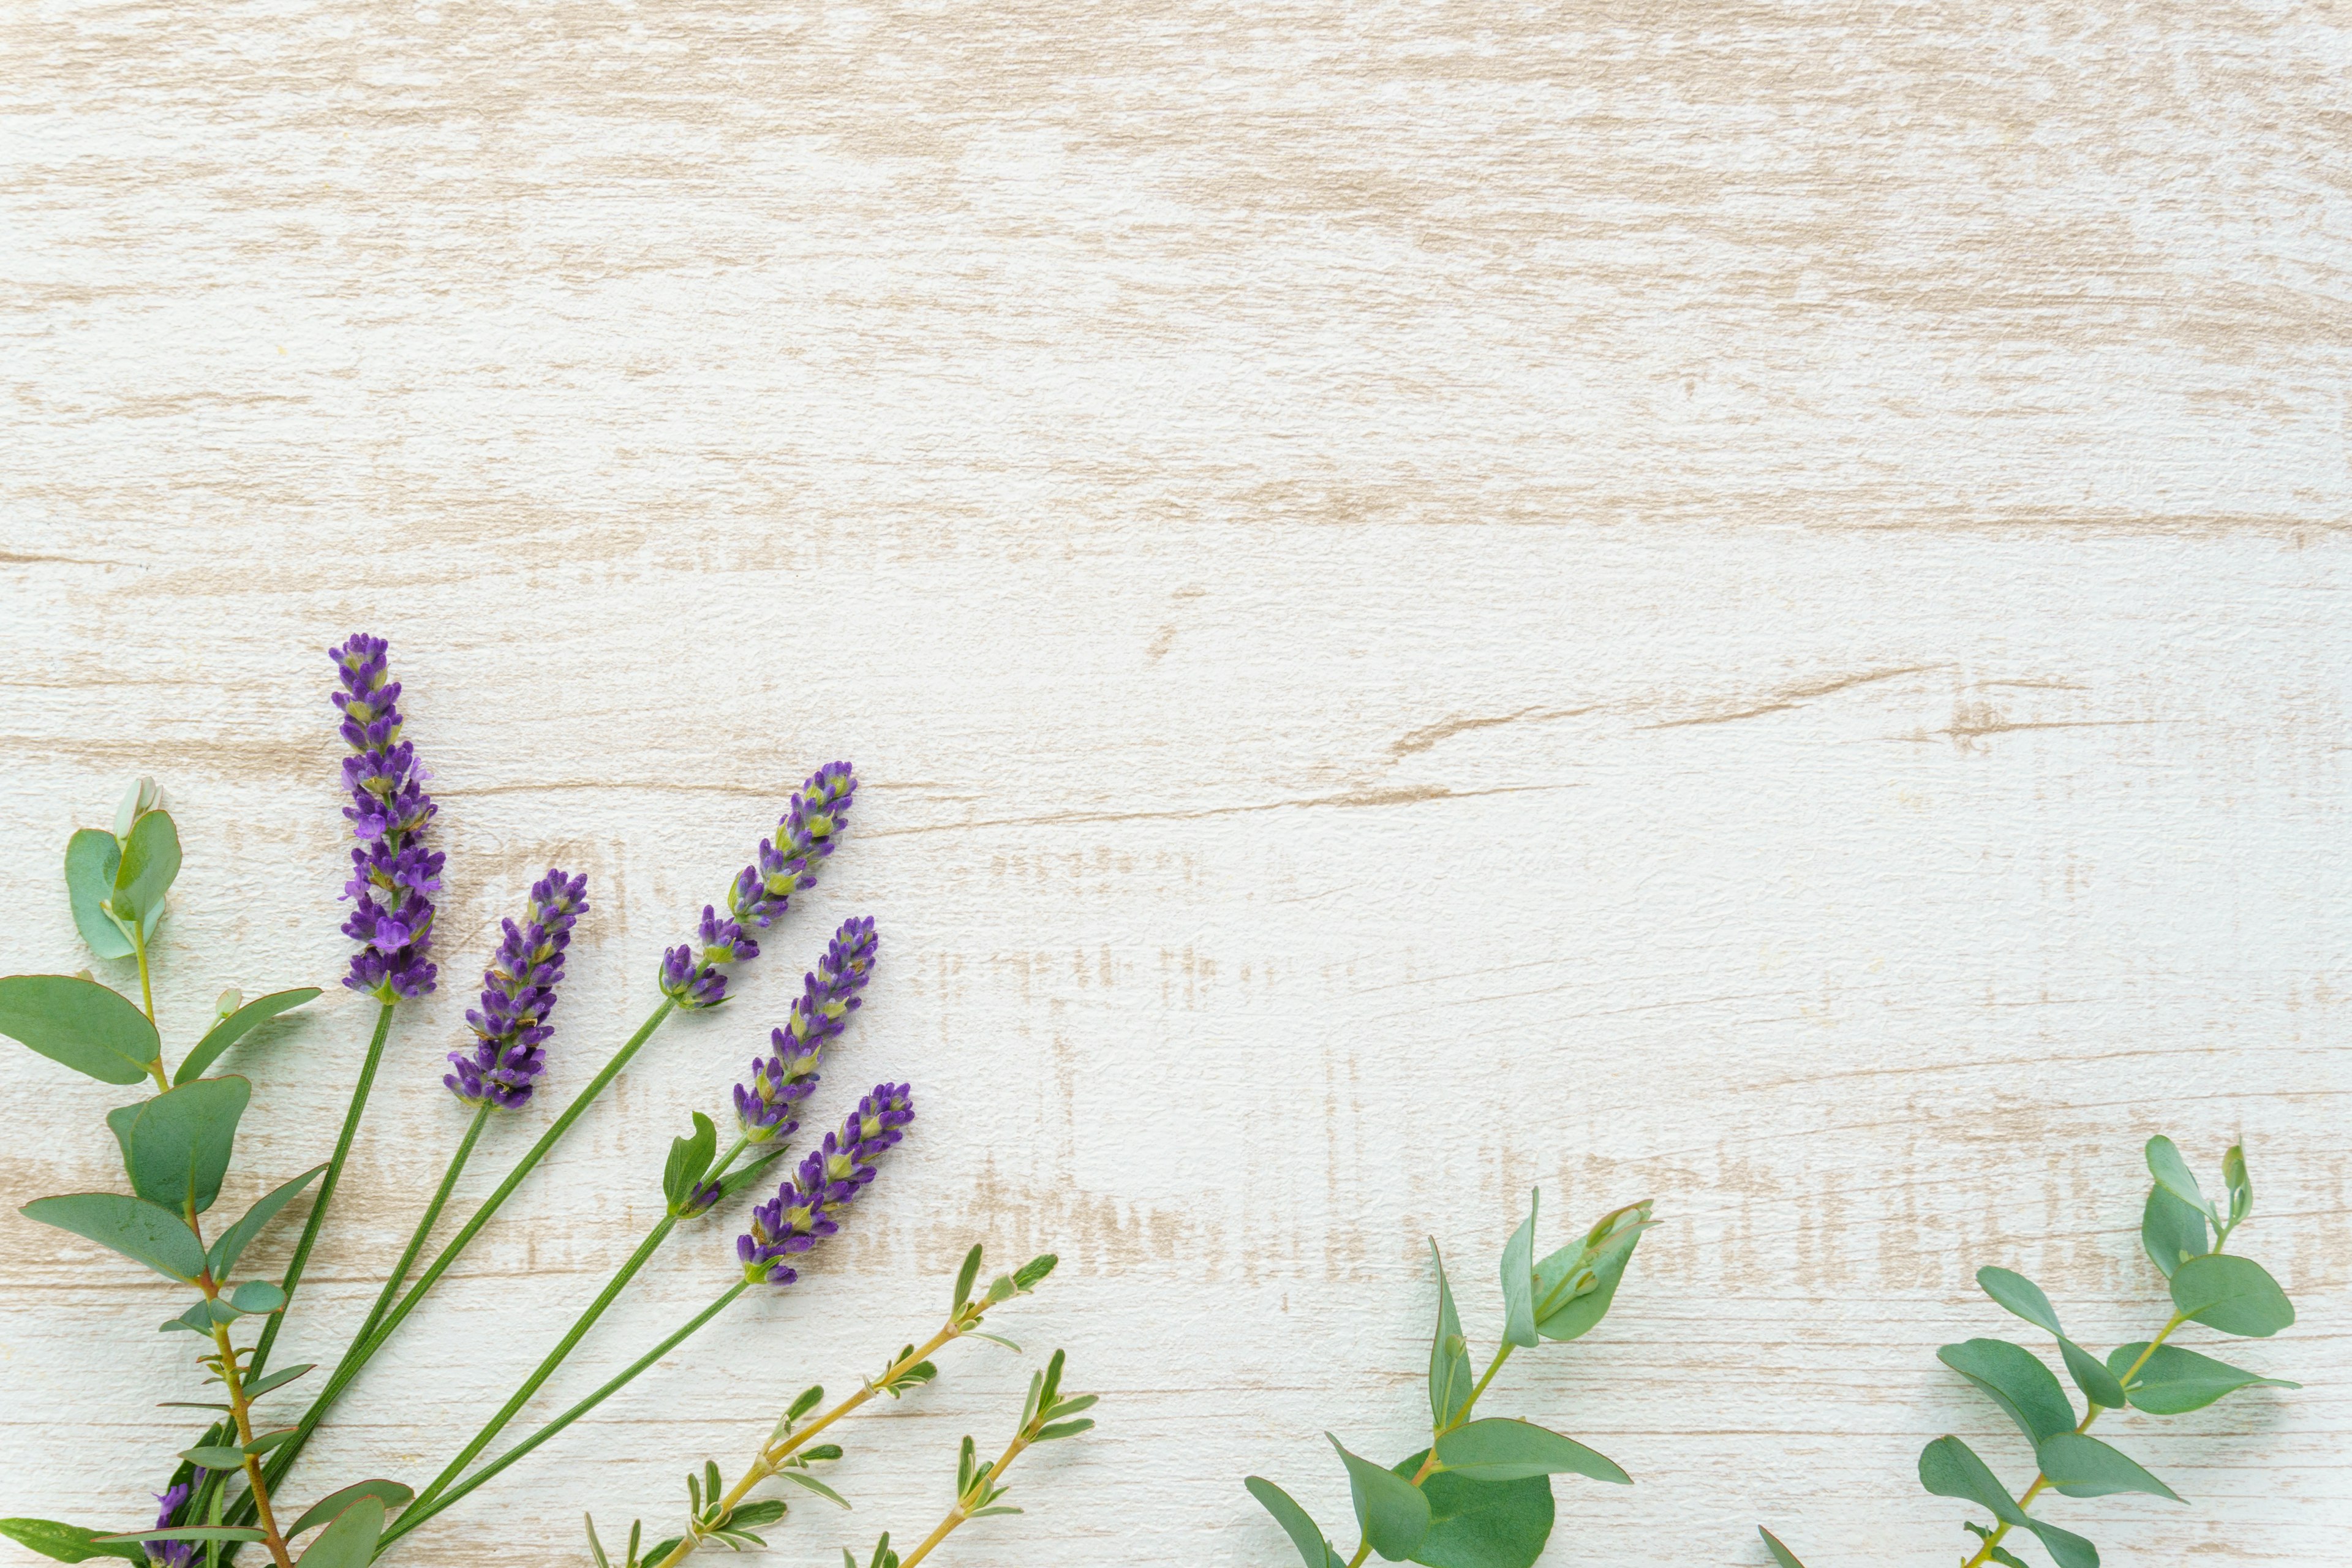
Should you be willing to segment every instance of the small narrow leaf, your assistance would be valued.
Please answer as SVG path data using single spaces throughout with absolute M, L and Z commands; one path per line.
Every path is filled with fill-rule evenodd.
M 1465 1479 L 1492 1481 L 1520 1479 L 1541 1475 L 1572 1473 L 1616 1484 L 1631 1484 L 1630 1475 L 1605 1456 L 1574 1440 L 1521 1420 L 1493 1418 L 1473 1421 L 1438 1439 L 1437 1457 L 1448 1470 Z
M 306 1005 L 321 994 L 318 987 L 300 987 L 263 996 L 236 1008 L 215 1025 L 190 1052 L 174 1075 L 174 1085 L 188 1083 L 195 1079 L 231 1046 L 265 1023 L 291 1009 Z
M 2161 1186 L 2210 1220 L 2219 1222 L 2219 1214 L 2202 1193 L 2200 1184 L 2171 1140 L 2160 1134 L 2151 1138 L 2146 1147 L 2146 1159 L 2150 1173 Z
M 2045 1293 L 2031 1280 L 2011 1270 L 1990 1267 L 1979 1269 L 1976 1281 L 1990 1297 L 2011 1312 L 2056 1336 L 2063 1336 L 2059 1321 Z
M 248 1401 L 257 1398 L 314 1370 L 317 1363 L 302 1363 L 272 1373 L 246 1385 L 245 1394 Z
M 1073 1436 L 1093 1428 L 1096 1424 L 1092 1418 L 1080 1419 L 1055 1423 L 1042 1426 L 1034 1441 L 1041 1443 Z
M 2205 1215 L 2159 1184 L 2151 1188 L 2144 1210 L 2141 1231 L 2144 1251 L 2168 1279 L 2188 1258 L 2206 1255 L 2210 1243 Z
M 2224 1173 L 2230 1197 L 2230 1223 L 2233 1227 L 2246 1219 L 2251 1212 L 2252 1194 L 2242 1144 L 2233 1144 L 2224 1156 Z
M 73 920 L 87 946 L 100 959 L 116 959 L 133 956 L 135 949 L 126 934 L 110 917 L 103 906 L 110 899 L 121 858 L 121 844 L 110 832 L 88 828 L 76 831 L 69 839 L 65 857 L 65 872 Z
M 212 1245 L 207 1257 L 216 1279 L 228 1274 L 249 1244 L 291 1200 L 328 1167 L 321 1163 L 284 1184 L 257 1200 L 238 1221 L 219 1236 Z
M 1383 1468 L 1351 1454 L 1329 1433 L 1325 1434 L 1348 1470 L 1353 1504 L 1363 1536 L 1377 1554 L 1389 1561 L 1401 1561 L 1412 1556 L 1432 1524 L 1429 1500 L 1406 1479 Z
M 851 1509 L 850 1503 L 837 1492 L 804 1470 L 797 1468 L 787 1468 L 779 1473 L 784 1478 L 826 1499 L 845 1510 Z
M 1534 1304 L 1535 1290 L 1533 1241 L 1540 1194 L 1531 1191 L 1530 1212 L 1507 1242 L 1500 1262 L 1501 1285 L 1507 1315 L 1502 1337 L 1507 1344 L 1530 1348 L 1538 1342 Z
M 289 1539 L 332 1519 L 352 1504 L 363 1498 L 376 1499 L 388 1510 L 395 1510 L 404 1506 L 415 1496 L 412 1489 L 401 1483 L 384 1479 L 368 1479 L 340 1489 L 320 1500 L 302 1513 L 285 1532 Z
M 1979 1338 L 1939 1348 L 1937 1358 L 1990 1396 L 2032 1443 L 2074 1428 L 2077 1417 L 2058 1380 L 2042 1363 L 2021 1346 L 1998 1340 Z
M 0 1034 L 15 1038 L 39 1054 L 102 1081 L 122 1086 L 147 1079 L 146 1064 L 157 1059 L 160 1047 L 155 1028 L 130 1000 L 107 986 L 79 976 L 37 974 L 0 978 Z
M 1428 1391 L 1433 1431 L 1450 1426 L 1466 1403 L 1475 1378 L 1457 1312 L 1436 1244 L 1433 1238 L 1431 1244 L 1438 1289 L 1438 1309 L 1429 1363 Z
M 77 1234 L 183 1282 L 193 1282 L 205 1269 L 205 1252 L 196 1236 L 178 1215 L 142 1198 L 110 1193 L 72 1194 L 36 1200 L 20 1209 L 27 1217 Z
M 241 1446 L 244 1453 L 250 1455 L 265 1454 L 290 1440 L 298 1435 L 299 1427 L 287 1427 L 258 1435 L 251 1441 Z
M 1768 1530 L 1759 1527 L 1759 1532 L 1779 1568 L 1805 1568 L 1804 1564 L 1775 1536 Z
M 2053 1489 L 2070 1497 L 2094 1497 L 2123 1492 L 2147 1493 L 2180 1502 L 2179 1496 L 2137 1463 L 2103 1441 L 2071 1431 L 2044 1440 L 2037 1446 L 2037 1462 Z
M 181 847 L 174 823 L 167 812 L 152 811 L 138 817 L 124 843 L 111 901 L 116 915 L 126 921 L 140 921 L 143 934 L 152 934 L 163 910 L 165 896 L 182 864 Z
M 2171 1278 L 2171 1296 L 2179 1313 L 2225 1333 L 2247 1337 L 2268 1337 L 2293 1324 L 2296 1314 L 2284 1293 L 2266 1270 L 2250 1259 L 2228 1255 L 2211 1254 L 2185 1261 Z
M 30 1518 L 0 1519 L 0 1534 L 53 1560 L 71 1563 L 96 1559 L 124 1560 L 143 1564 L 149 1562 L 145 1552 L 134 1544 L 116 1544 L 87 1527 Z
M 216 1470 L 234 1470 L 241 1468 L 246 1455 L 240 1447 L 223 1445 L 201 1445 L 181 1452 L 179 1457 L 195 1465 Z
M 2161 1345 L 2147 1356 L 2126 1391 L 2131 1405 L 2142 1411 L 2161 1415 L 2180 1414 L 2205 1407 L 2237 1389 L 2258 1385 L 2298 1389 L 2299 1384 L 2265 1377 L 2176 1346 Z M 2109 1357 L 2109 1368 L 2118 1377 L 2149 1351 L 2147 1341 L 2119 1346 Z
M 194 1526 L 170 1526 L 98 1538 L 106 1542 L 123 1542 L 139 1541 L 253 1542 L 267 1539 L 262 1531 L 249 1527 Z
M 968 1252 L 961 1267 L 955 1284 L 951 1310 L 961 1310 L 969 1300 L 982 1263 L 982 1247 L 976 1244 Z

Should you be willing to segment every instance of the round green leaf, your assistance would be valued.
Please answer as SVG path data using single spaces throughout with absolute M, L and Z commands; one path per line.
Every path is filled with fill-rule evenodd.
M 2069 1497 L 2095 1497 L 2124 1492 L 2139 1492 L 2181 1501 L 2176 1493 L 2135 1461 L 2104 1441 L 2071 1431 L 2045 1439 L 2037 1446 L 2037 1462 L 2053 1488 Z
M 267 995 L 238 1007 L 216 1023 L 193 1048 L 173 1077 L 175 1084 L 185 1084 L 194 1080 L 232 1045 L 262 1024 L 285 1012 L 306 1004 L 321 994 L 319 988 L 302 987 Z
M 2210 1235 L 2204 1215 L 2158 1184 L 2151 1188 L 2144 1208 L 2141 1234 L 2145 1252 L 2168 1279 L 2188 1258 L 2204 1255 L 2210 1247 Z
M 2168 1415 L 2198 1410 L 2242 1387 L 2271 1386 L 2295 1389 L 2301 1384 L 2265 1377 L 2179 1347 L 2164 1344 L 2157 1348 L 2136 1374 L 2126 1394 L 2134 1407 L 2151 1414 Z M 2110 1371 L 2118 1377 L 2148 1350 L 2147 1341 L 2119 1346 L 2109 1357 Z
M 116 1084 L 135 1084 L 147 1079 L 146 1064 L 158 1058 L 160 1046 L 155 1029 L 134 1004 L 108 987 L 78 976 L 22 975 L 0 978 L 0 1033 L 16 1038 L 38 1053 L 100 1080 Z
M 164 898 L 181 866 L 181 847 L 172 817 L 165 812 L 152 811 L 140 816 L 126 839 L 117 870 L 112 902 L 116 914 L 125 921 L 140 921 L 143 933 L 152 933 L 163 907 Z
M 230 1297 L 232 1303 L 240 1313 L 261 1314 L 278 1310 L 286 1304 L 287 1297 L 278 1286 L 263 1280 L 247 1280 L 237 1285 Z
M 111 1193 L 72 1194 L 34 1200 L 20 1210 L 30 1218 L 84 1237 L 183 1282 L 192 1281 L 205 1270 L 205 1252 L 197 1237 L 179 1215 L 142 1198 Z
M 2078 1419 L 2058 1380 L 2033 1353 L 2013 1343 L 1986 1337 L 1940 1347 L 1937 1358 L 1992 1398 L 2032 1443 L 2074 1429 Z
M 2213 1254 L 2187 1260 L 2171 1277 L 2171 1294 L 2177 1309 L 2187 1317 L 2226 1333 L 2246 1337 L 2268 1337 L 2295 1321 L 2294 1309 L 2278 1284 L 2261 1266 L 2246 1258 L 2222 1254 Z
M 251 1095 L 249 1081 L 236 1076 L 184 1083 L 146 1102 L 130 1128 L 130 1160 L 132 1185 L 141 1196 L 177 1212 L 192 1204 L 196 1213 L 205 1212 L 215 1201 L 231 1159 L 237 1124 Z
M 79 829 L 70 837 L 65 857 L 65 871 L 70 905 L 78 931 L 97 957 L 111 959 L 131 956 L 135 950 L 128 936 L 110 917 L 103 906 L 111 896 L 121 857 L 121 845 L 111 834 L 99 829 Z
M 1510 1481 L 1483 1481 L 1440 1471 L 1426 1478 L 1421 1489 L 1430 1504 L 1431 1525 L 1411 1559 L 1427 1568 L 1529 1568 L 1542 1552 L 1556 1517 L 1549 1479 L 1539 1477 Z M 1426 1452 L 1413 1454 L 1394 1468 L 1394 1474 L 1409 1479 L 1424 1460 Z

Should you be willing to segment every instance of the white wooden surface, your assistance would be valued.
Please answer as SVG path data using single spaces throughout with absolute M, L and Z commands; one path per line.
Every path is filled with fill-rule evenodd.
M 2352 1561 L 2346 1147 L 2348 204 L 2343 5 L 970 6 L 737 3 L 322 6 L 19 4 L 0 16 L 5 461 L 0 464 L 0 964 L 78 968 L 57 856 L 142 770 L 167 781 L 190 848 L 158 995 L 184 1041 L 218 988 L 331 982 L 341 847 L 323 647 L 359 627 L 391 637 L 450 851 L 442 993 L 406 1019 L 289 1348 L 331 1352 L 419 1206 L 463 1118 L 436 1084 L 494 923 L 551 860 L 593 878 L 548 1088 L 559 1103 L 649 1005 L 655 964 L 817 761 L 852 756 L 867 778 L 852 842 L 725 1012 L 667 1030 L 366 1380 L 295 1488 L 431 1472 L 650 1222 L 665 1140 L 730 1083 L 838 917 L 878 916 L 884 966 L 820 1109 L 887 1074 L 919 1084 L 919 1128 L 811 1284 L 729 1319 L 406 1553 L 418 1566 L 582 1562 L 577 1516 L 672 1518 L 688 1465 L 739 1458 L 803 1381 L 842 1387 L 932 1319 L 961 1247 L 1060 1250 L 1063 1273 L 1003 1326 L 1105 1394 L 1102 1431 L 1023 1468 L 1026 1517 L 974 1527 L 943 1561 L 984 1564 L 1290 1562 L 1238 1479 L 1270 1473 L 1353 1542 L 1325 1427 L 1382 1454 L 1413 1446 L 1433 1232 L 1454 1258 L 1473 1337 L 1493 1342 L 1492 1259 L 1531 1183 L 1567 1227 L 1642 1194 L 1664 1218 L 1602 1332 L 1511 1366 L 1495 1405 L 1586 1436 L 1638 1476 L 1627 1491 L 1568 1482 L 1550 1562 L 1759 1564 L 1765 1520 L 1822 1567 L 1951 1561 L 1962 1512 L 1912 1482 L 1920 1443 L 1956 1429 L 2022 1481 L 2021 1445 L 1932 1357 L 1939 1342 L 2012 1328 L 1969 1283 L 1988 1261 L 2032 1271 L 2086 1340 L 2142 1337 L 2163 1310 L 2134 1237 L 2144 1136 L 2168 1130 L 2207 1170 L 2242 1134 L 2262 1209 L 2247 1238 L 2302 1303 L 2295 1329 L 2233 1357 L 2309 1385 L 2114 1428 L 2192 1501 L 2053 1502 L 2122 1563 Z M 14 1218 L 0 1226 L 0 1511 L 133 1523 L 188 1425 L 151 1403 L 194 1393 L 162 1290 Z M 858 1513 L 794 1516 L 779 1561 L 928 1525 L 946 1501 L 956 1438 L 1009 1424 L 1026 1370 L 979 1346 L 919 1398 L 857 1427 L 838 1478 Z M 340 993 L 276 1046 L 232 1059 L 260 1086 L 230 1204 L 325 1151 L 366 1022 Z M 0 1060 L 7 1203 L 109 1180 L 108 1090 L 13 1050 Z M 540 1408 L 565 1404 L 723 1283 L 729 1240 L 690 1237 L 601 1327 Z M 465 1189 L 478 1197 L 549 1110 L 496 1132 Z

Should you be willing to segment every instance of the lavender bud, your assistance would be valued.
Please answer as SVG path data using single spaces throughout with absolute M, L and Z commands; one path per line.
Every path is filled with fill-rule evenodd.
M 353 804 L 343 810 L 361 845 L 352 850 L 352 874 L 343 891 L 357 906 L 341 930 L 363 946 L 353 955 L 344 985 L 386 1002 L 424 996 L 435 988 L 437 970 L 426 958 L 444 855 L 423 847 L 421 835 L 436 812 L 410 743 L 401 739 L 400 684 L 386 680 L 385 640 L 359 633 L 331 652 L 342 689 L 331 697 L 343 717 L 340 731 L 352 752 L 341 766 Z
M 739 1237 L 737 1251 L 746 1279 L 786 1287 L 800 1277 L 786 1259 L 811 1250 L 818 1240 L 838 1232 L 838 1214 L 873 1181 L 875 1160 L 899 1139 L 914 1115 L 909 1084 L 877 1084 L 835 1132 L 828 1133 L 822 1147 L 808 1155 L 773 1199 L 751 1211 L 750 1232 Z
M 786 1027 L 772 1030 L 772 1055 L 752 1061 L 749 1082 L 735 1087 L 733 1097 L 741 1133 L 750 1142 L 761 1143 L 797 1131 L 796 1108 L 815 1088 L 824 1047 L 845 1029 L 847 1017 L 862 1005 L 858 994 L 869 980 L 877 948 L 874 920 L 853 918 L 840 925 L 814 972 L 805 974 L 803 993 L 795 1000 Z
M 706 905 L 698 944 L 667 950 L 660 971 L 660 989 L 679 1005 L 690 1009 L 713 1008 L 725 999 L 726 977 L 719 966 L 756 957 L 760 948 L 749 931 L 765 928 L 784 912 L 793 893 L 815 884 L 816 863 L 831 854 L 845 822 L 856 784 L 851 763 L 835 761 L 810 774 L 781 819 L 775 840 L 761 840 L 754 865 L 745 867 L 730 885 L 728 919 Z
M 503 940 L 484 977 L 480 1011 L 468 1011 L 467 1018 L 480 1042 L 469 1051 L 452 1052 L 447 1058 L 455 1069 L 443 1081 L 462 1102 L 512 1110 L 527 1102 L 545 1062 L 541 1047 L 553 1032 L 547 1020 L 556 1001 L 571 932 L 579 914 L 587 909 L 585 874 L 571 877 L 551 868 L 533 888 L 524 926 L 505 920 Z
M 190 1521 L 173 1517 L 181 1511 L 192 1495 L 194 1483 L 201 1483 L 207 1472 L 199 1467 L 194 1470 L 191 1481 L 173 1485 L 164 1494 L 152 1494 L 160 1506 L 154 1527 L 160 1529 L 186 1524 Z M 148 1563 L 168 1568 L 189 1568 L 199 1548 L 196 1542 L 180 1541 L 142 1542 Z

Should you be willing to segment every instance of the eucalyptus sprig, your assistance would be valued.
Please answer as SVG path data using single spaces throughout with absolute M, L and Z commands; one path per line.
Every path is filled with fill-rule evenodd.
M 751 1531 L 784 1518 L 788 1507 L 782 1498 L 748 1501 L 752 1489 L 772 1477 L 790 1481 L 845 1509 L 849 1503 L 811 1472 L 811 1465 L 840 1458 L 843 1450 L 835 1444 L 812 1445 L 812 1439 L 877 1396 L 898 1397 L 937 1378 L 937 1368 L 929 1358 L 959 1337 L 981 1338 L 1019 1351 L 1013 1342 L 981 1328 L 991 1310 L 1033 1291 L 1057 1266 L 1055 1254 L 1041 1254 L 976 1292 L 983 1249 L 976 1244 L 964 1258 L 955 1282 L 950 1312 L 939 1330 L 919 1345 L 905 1345 L 878 1373 L 805 1426 L 799 1423 L 824 1401 L 821 1384 L 804 1389 L 787 1407 L 745 1472 L 731 1488 L 725 1488 L 715 1462 L 707 1461 L 701 1477 L 688 1475 L 689 1517 L 686 1531 L 639 1552 L 642 1521 L 633 1524 L 623 1568 L 674 1568 L 704 1544 L 714 1541 L 736 1550 L 766 1543 Z M 591 1552 L 601 1568 L 611 1568 L 591 1518 L 586 1524 Z
M 1555 1518 L 1549 1476 L 1572 1473 L 1623 1485 L 1632 1479 L 1616 1463 L 1579 1442 L 1520 1419 L 1474 1417 L 1477 1403 L 1514 1350 L 1580 1338 L 1605 1316 L 1641 1235 L 1653 1225 L 1650 1199 L 1603 1215 L 1581 1238 L 1537 1261 L 1533 1254 L 1538 1197 L 1531 1196 L 1530 1212 L 1504 1247 L 1499 1271 L 1506 1314 L 1501 1343 L 1481 1376 L 1473 1379 L 1470 1354 L 1436 1245 L 1431 1242 L 1439 1298 L 1427 1379 L 1433 1442 L 1389 1468 L 1361 1458 L 1325 1434 L 1347 1471 L 1361 1540 L 1344 1568 L 1359 1568 L 1370 1554 L 1442 1568 L 1529 1568 L 1545 1545 Z M 1275 1483 L 1253 1475 L 1244 1485 L 1287 1533 L 1307 1568 L 1343 1568 L 1342 1559 L 1308 1513 Z
M 1021 1513 L 1024 1510 L 1002 1502 L 1009 1490 L 1003 1479 L 1015 1460 L 1032 1447 L 1076 1436 L 1094 1427 L 1094 1420 L 1078 1414 L 1097 1405 L 1098 1395 L 1067 1395 L 1060 1390 L 1066 1355 L 1057 1348 L 1045 1367 L 1032 1374 L 1021 1422 L 1010 1442 L 992 1464 L 982 1465 L 972 1436 L 963 1436 L 959 1452 L 955 1501 L 938 1525 L 904 1558 L 890 1548 L 888 1531 L 881 1533 L 866 1568 L 915 1568 L 958 1528 L 973 1519 Z M 856 1556 L 846 1547 L 842 1551 L 845 1568 L 859 1568 Z
M 2121 1344 L 2101 1360 L 2067 1336 L 2045 1292 L 2021 1274 L 1993 1266 L 1979 1269 L 1976 1281 L 1996 1303 L 2050 1335 L 2085 1405 L 2078 1421 L 2071 1399 L 2040 1355 L 2012 1342 L 1981 1337 L 1939 1348 L 1937 1358 L 1992 1400 L 2032 1445 L 2039 1470 L 2014 1501 L 1989 1466 L 1959 1437 L 1947 1435 L 1927 1445 L 1917 1460 L 1920 1484 L 1933 1495 L 1976 1503 L 1993 1522 L 1963 1521 L 1979 1542 L 1962 1568 L 2026 1568 L 2004 1543 L 2013 1529 L 2032 1533 L 2058 1568 L 2098 1568 L 2100 1554 L 2090 1540 L 2026 1511 L 2046 1489 L 2079 1499 L 2135 1492 L 2183 1501 L 2169 1487 L 2116 1447 L 2086 1434 L 2105 1411 L 2126 1406 L 2158 1416 L 2194 1411 L 2245 1387 L 2299 1387 L 2167 1342 L 2191 1321 L 2239 1337 L 2268 1338 L 2294 1323 L 2295 1311 L 2281 1287 L 2259 1263 L 2223 1252 L 2229 1238 L 2252 1215 L 2252 1193 L 2242 1145 L 2231 1145 L 2222 1160 L 2227 1209 L 2209 1199 L 2173 1142 L 2160 1135 L 2149 1139 L 2144 1153 L 2154 1181 L 2142 1212 L 2142 1249 L 2167 1279 L 2175 1311 L 2151 1339 Z M 1780 1568 L 1803 1568 L 1794 1554 L 1768 1530 L 1759 1531 Z

